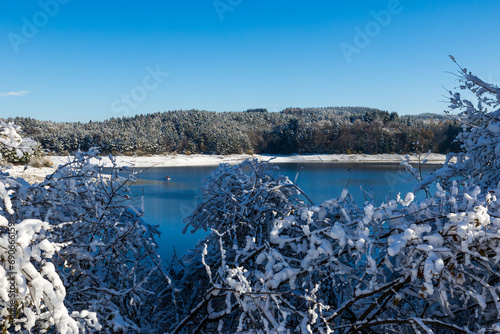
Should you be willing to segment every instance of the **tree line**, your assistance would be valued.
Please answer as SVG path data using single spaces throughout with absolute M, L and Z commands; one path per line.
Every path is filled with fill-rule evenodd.
M 25 135 L 39 142 L 44 150 L 57 154 L 68 154 L 79 150 L 86 151 L 93 147 L 98 147 L 102 153 L 125 154 L 136 155 L 170 153 L 235 154 L 242 153 L 278 154 L 335 153 L 364 153 L 368 154 L 391 153 L 406 153 L 418 150 L 431 151 L 437 153 L 459 152 L 459 144 L 453 141 L 461 130 L 458 121 L 445 115 L 427 114 L 404 116 L 372 108 L 358 107 L 328 107 L 326 108 L 288 108 L 276 113 L 271 113 L 264 109 L 252 109 L 242 112 L 214 112 L 197 110 L 160 112 L 130 117 L 111 118 L 104 121 L 83 123 L 79 122 L 61 123 L 21 117 L 6 119 L 22 127 Z

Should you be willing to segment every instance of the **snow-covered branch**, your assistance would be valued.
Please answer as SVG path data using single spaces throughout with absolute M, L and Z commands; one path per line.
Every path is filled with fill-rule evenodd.
M 315 206 L 301 201 L 301 192 L 287 179 L 281 176 L 267 163 L 248 161 L 236 166 L 222 165 L 210 176 L 202 190 L 203 200 L 186 221 L 186 227 L 210 229 L 211 233 L 172 269 L 172 276 L 178 284 L 180 298 L 185 307 L 173 332 L 288 333 L 385 333 L 389 332 L 432 333 L 487 333 L 500 331 L 500 255 L 499 148 L 500 110 L 486 110 L 499 107 L 500 90 L 463 70 L 464 88 L 472 91 L 478 98 L 477 104 L 464 100 L 457 94 L 451 94 L 452 109 L 466 108 L 464 131 L 460 136 L 463 151 L 429 178 L 422 180 L 420 171 L 403 160 L 404 165 L 427 192 L 427 199 L 417 200 L 413 192 L 378 205 L 367 203 L 359 208 L 346 190 L 338 197 Z

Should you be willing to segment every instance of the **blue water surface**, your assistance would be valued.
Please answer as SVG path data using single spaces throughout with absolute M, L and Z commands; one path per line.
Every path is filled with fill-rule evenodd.
M 189 215 L 200 201 L 201 192 L 199 190 L 203 183 L 203 178 L 207 177 L 217 166 L 167 167 L 145 169 L 138 175 L 139 181 L 132 188 L 133 195 L 143 196 L 145 212 L 144 220 L 153 225 L 159 225 L 162 234 L 159 241 L 160 249 L 160 255 L 166 260 L 171 259 L 175 251 L 179 256 L 184 254 L 197 243 L 199 239 L 203 237 L 204 232 L 200 231 L 193 234 L 189 232 L 183 233 L 183 219 Z M 299 186 L 315 204 L 320 204 L 326 200 L 338 197 L 344 188 L 347 188 L 359 205 L 363 204 L 368 197 L 361 191 L 360 186 L 373 195 L 375 203 L 380 203 L 395 198 L 398 193 L 403 197 L 414 188 L 416 182 L 409 180 L 410 174 L 400 172 L 402 168 L 399 164 L 389 163 L 287 163 L 279 165 L 279 172 L 287 176 Z M 437 167 L 427 166 L 422 172 L 425 176 Z M 417 194 L 421 199 L 425 194 Z M 166 180 L 167 175 L 171 180 Z

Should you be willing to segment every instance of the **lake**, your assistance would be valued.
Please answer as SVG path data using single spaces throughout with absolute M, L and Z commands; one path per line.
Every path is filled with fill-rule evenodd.
M 199 189 L 203 182 L 203 178 L 208 176 L 216 167 L 212 166 L 196 167 L 173 167 L 151 168 L 145 170 L 138 176 L 139 180 L 132 188 L 133 195 L 144 196 L 145 221 L 153 225 L 160 225 L 161 237 L 159 241 L 160 248 L 159 252 L 164 260 L 170 260 L 174 253 L 174 248 L 178 256 L 185 254 L 204 235 L 203 231 L 192 234 L 188 232 L 183 234 L 183 219 L 189 216 L 199 201 L 197 197 L 201 195 Z M 279 165 L 279 172 L 287 176 L 299 186 L 315 204 L 320 204 L 326 200 L 338 197 L 345 187 L 351 192 L 358 204 L 363 204 L 365 200 L 364 194 L 360 189 L 361 185 L 373 194 L 376 203 L 381 203 L 390 198 L 395 198 L 399 191 L 403 198 L 407 192 L 412 191 L 416 181 L 408 182 L 409 173 L 400 173 L 402 166 L 392 163 L 288 163 Z M 429 173 L 437 166 L 430 166 L 423 169 L 424 176 Z M 170 177 L 169 181 L 165 180 L 166 175 Z

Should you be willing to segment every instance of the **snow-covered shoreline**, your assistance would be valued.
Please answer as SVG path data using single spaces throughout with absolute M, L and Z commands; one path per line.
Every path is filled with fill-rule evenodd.
M 242 162 L 246 159 L 270 160 L 274 163 L 399 163 L 405 155 L 391 154 L 370 155 L 364 154 L 319 154 L 297 155 L 280 156 L 268 155 L 250 155 L 246 154 L 230 155 L 213 155 L 194 154 L 190 155 L 164 155 L 142 156 L 116 156 L 118 166 L 126 166 L 142 168 L 149 167 L 174 167 L 197 166 L 217 166 L 221 163 L 229 163 L 233 164 Z M 436 164 L 440 164 L 444 163 L 446 156 L 441 154 L 432 154 L 427 157 L 428 163 Z M 68 161 L 68 157 L 56 156 L 51 157 L 55 166 Z M 108 157 L 102 157 L 101 163 L 106 167 L 110 167 L 111 163 Z M 417 157 L 412 157 L 412 161 L 417 161 Z
M 274 163 L 376 163 L 399 163 L 405 155 L 391 154 L 370 155 L 362 154 L 319 154 L 297 155 L 282 156 L 264 155 L 249 155 L 245 154 L 235 155 L 210 155 L 194 154 L 192 155 L 164 155 L 142 156 L 117 156 L 116 159 L 118 166 L 128 166 L 137 168 L 166 167 L 205 166 L 217 166 L 221 163 L 225 163 L 236 164 L 248 159 L 270 160 Z M 52 173 L 56 167 L 67 162 L 70 158 L 67 156 L 52 156 L 49 158 L 53 161 L 54 167 L 36 167 L 14 166 L 7 170 L 12 176 L 21 177 L 31 183 L 42 181 L 46 175 Z M 447 156 L 441 154 L 431 154 L 427 158 L 429 164 L 443 164 Z M 95 162 L 110 168 L 111 164 L 109 157 L 103 157 L 99 163 L 96 158 Z M 417 161 L 417 157 L 412 157 L 412 161 Z

